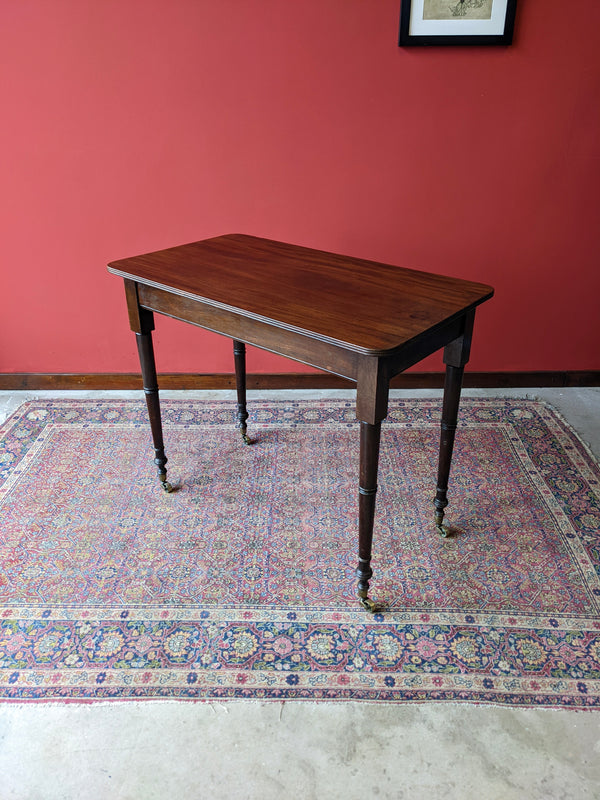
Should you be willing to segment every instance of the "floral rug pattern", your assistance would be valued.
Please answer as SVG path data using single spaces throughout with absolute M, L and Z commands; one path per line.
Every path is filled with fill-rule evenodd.
M 178 491 L 165 495 L 156 477 L 144 401 L 80 400 L 26 402 L 0 429 L 0 699 L 21 701 L 165 698 L 210 700 L 232 698 L 384 701 L 389 702 L 442 701 L 584 708 L 600 707 L 600 468 L 570 428 L 545 404 L 530 400 L 466 398 L 462 400 L 446 517 L 454 535 L 443 540 L 432 525 L 441 402 L 437 400 L 393 400 L 383 426 L 370 595 L 382 605 L 382 612 L 368 616 L 356 600 L 358 430 L 351 401 L 254 401 L 249 404 L 252 446 L 245 446 L 234 426 L 234 403 L 167 400 L 162 405 L 169 478 Z

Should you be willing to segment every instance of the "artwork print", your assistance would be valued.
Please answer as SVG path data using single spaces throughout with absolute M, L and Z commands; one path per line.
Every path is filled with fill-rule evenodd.
M 457 19 L 474 20 L 491 19 L 493 0 L 424 0 L 423 7 L 423 20 L 450 20 Z

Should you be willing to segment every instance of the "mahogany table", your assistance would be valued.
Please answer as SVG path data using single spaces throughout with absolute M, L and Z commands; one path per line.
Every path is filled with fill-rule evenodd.
M 377 606 L 368 598 L 381 423 L 387 414 L 390 379 L 443 346 L 446 370 L 435 508 L 435 526 L 444 537 L 449 532 L 443 523 L 464 366 L 469 358 L 475 307 L 493 296 L 493 289 L 486 285 L 324 252 L 236 233 L 112 262 L 108 271 L 124 278 L 130 325 L 136 335 L 159 478 L 165 491 L 173 490 L 167 478 L 155 361 L 152 342 L 153 312 L 164 314 L 232 338 L 236 373 L 238 426 L 247 444 L 245 350 L 247 343 L 355 381 L 357 386 L 356 412 L 360 425 L 358 553 L 358 596 L 369 611 Z

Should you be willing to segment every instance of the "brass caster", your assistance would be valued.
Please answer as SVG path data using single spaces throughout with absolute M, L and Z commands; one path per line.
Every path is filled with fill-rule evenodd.
M 164 480 L 165 481 L 161 481 L 161 485 L 165 493 L 171 493 L 174 491 L 174 487 L 168 481 Z
M 246 445 L 250 445 L 252 444 L 252 440 L 250 438 L 246 433 L 242 433 L 242 438 L 244 442 Z
M 450 538 L 452 535 L 450 529 L 440 523 L 441 524 L 436 524 L 436 528 L 438 532 L 442 538 Z
M 364 598 L 360 597 L 360 602 L 364 609 L 370 613 L 375 613 L 379 612 L 383 610 L 383 606 L 382 606 L 371 599 L 367 597 Z

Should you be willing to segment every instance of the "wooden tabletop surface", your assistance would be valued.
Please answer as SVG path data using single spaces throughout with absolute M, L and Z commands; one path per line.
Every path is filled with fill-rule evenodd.
M 111 273 L 219 308 L 234 311 L 281 328 L 307 334 L 312 338 L 337 344 L 354 351 L 370 355 L 382 355 L 439 326 L 490 298 L 493 294 L 492 286 L 325 252 L 241 234 L 231 234 L 112 262 L 108 268 Z

